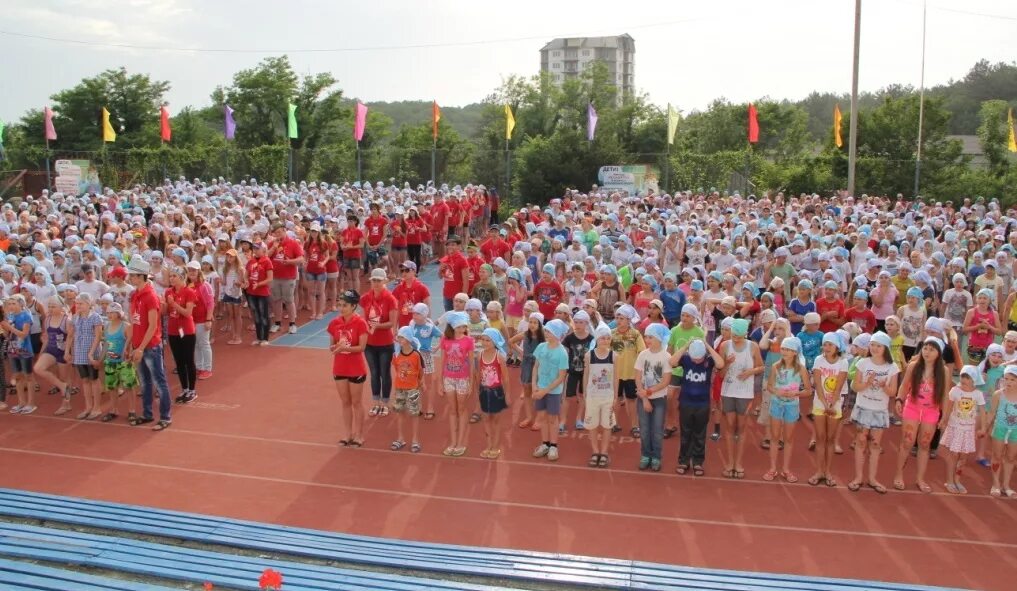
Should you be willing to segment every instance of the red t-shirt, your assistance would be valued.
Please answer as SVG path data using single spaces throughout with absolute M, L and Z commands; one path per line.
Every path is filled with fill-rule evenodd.
M 388 219 L 383 216 L 376 217 L 372 216 L 365 220 L 364 225 L 367 231 L 367 244 L 372 247 L 377 247 L 383 242 L 384 236 L 384 229 L 389 223 Z
M 426 229 L 423 219 L 418 217 L 406 220 L 407 228 L 407 239 L 406 241 L 408 245 L 419 245 L 423 242 Z
M 255 296 L 269 296 L 271 292 L 268 284 L 259 287 L 255 287 L 256 284 L 266 280 L 268 276 L 268 271 L 273 270 L 272 262 L 266 257 L 261 257 L 260 259 L 252 258 L 248 260 L 246 270 L 248 278 L 249 286 L 246 290 L 248 294 Z
M 349 227 L 341 232 L 341 243 L 355 245 L 360 244 L 365 237 L 364 232 L 358 227 Z M 357 248 L 343 248 L 343 258 L 359 260 L 363 255 L 361 246 Z
M 408 225 L 406 230 L 403 229 L 404 222 L 400 222 L 397 220 L 392 220 L 391 224 L 392 242 L 392 248 L 399 247 L 405 248 L 407 245 L 407 235 Z
M 480 280 L 480 267 L 485 263 L 484 259 L 479 256 L 472 256 L 467 258 L 468 266 L 472 274 L 472 277 L 467 286 L 465 291 L 468 294 L 472 293 L 473 288 Z
M 327 253 L 327 248 L 320 244 L 315 242 L 308 242 L 305 249 L 307 259 L 306 268 L 307 273 L 319 275 L 325 272 L 325 266 L 321 263 Z
M 442 202 L 430 208 L 430 215 L 433 220 L 433 227 L 440 231 L 446 223 L 448 219 L 450 212 L 448 205 L 446 203 Z
M 170 336 L 180 336 L 182 330 L 184 335 L 190 335 L 195 334 L 195 325 L 194 318 L 199 303 L 197 294 L 195 290 L 188 287 L 174 288 L 170 287 L 165 291 L 164 296 L 167 301 L 167 312 L 168 320 L 167 329 Z M 192 310 L 191 316 L 185 316 L 179 313 L 176 309 L 168 303 L 171 298 L 179 305 L 186 308 L 188 303 L 192 303 L 196 306 Z
M 367 334 L 368 328 L 366 321 L 360 316 L 355 314 L 346 319 L 340 313 L 328 325 L 327 331 L 335 343 L 345 346 L 359 346 L 361 336 Z M 333 375 L 340 377 L 359 377 L 367 374 L 367 365 L 363 351 L 358 353 L 335 353 L 333 361 Z
M 441 262 L 440 275 L 444 281 L 443 290 L 443 297 L 449 299 L 453 298 L 458 293 L 464 292 L 462 273 L 464 269 L 468 268 L 467 259 L 460 253 L 446 256 Z
M 428 289 L 419 279 L 414 279 L 414 281 L 409 287 L 402 281 L 395 287 L 392 293 L 396 299 L 399 311 L 398 323 L 400 327 L 408 325 L 412 319 L 412 306 L 417 303 L 421 303 L 431 295 Z
M 431 241 L 432 235 L 433 233 L 437 233 L 442 231 L 441 223 L 431 213 L 424 211 L 420 215 L 422 223 L 421 238 L 421 243 L 427 243 Z M 444 240 L 444 235 L 438 238 Z
M 824 297 L 816 301 L 817 312 L 822 316 L 825 312 L 835 311 L 840 318 L 844 318 L 844 304 L 842 300 L 836 299 L 832 302 Z M 824 333 L 835 331 L 840 328 L 840 325 L 825 319 L 820 322 L 819 330 Z
M 161 323 L 159 316 L 161 306 L 159 298 L 152 284 L 148 283 L 142 288 L 131 293 L 130 302 L 132 333 L 132 348 L 138 349 L 149 327 L 149 312 L 154 309 L 157 313 L 154 332 L 150 341 L 146 344 L 146 348 L 153 348 L 162 344 Z
M 507 263 L 510 250 L 508 243 L 499 238 L 492 238 L 481 244 L 480 249 L 484 259 L 488 262 L 492 262 L 497 258 L 502 257 Z
M 326 273 L 339 273 L 339 265 L 338 261 L 339 249 L 338 243 L 333 241 L 328 243 L 328 247 L 327 249 L 330 256 L 325 265 L 325 269 Z
M 854 306 L 845 311 L 845 322 L 856 322 L 863 332 L 872 334 L 876 328 L 876 319 L 874 314 L 871 309 L 866 308 L 861 311 L 857 310 Z
M 556 308 L 562 301 L 564 297 L 564 293 L 560 284 L 553 281 L 546 282 L 543 279 L 534 286 L 534 299 L 536 300 L 539 310 L 546 320 L 553 318 Z
M 272 259 L 274 280 L 295 280 L 297 276 L 298 265 L 285 263 L 285 260 L 298 258 L 303 256 L 303 249 L 299 242 L 286 236 L 275 251 Z
M 390 313 L 398 307 L 396 299 L 386 288 L 378 295 L 371 289 L 361 296 L 360 303 L 364 313 L 364 317 L 369 325 L 372 321 L 379 323 L 387 323 L 390 319 Z M 395 343 L 394 328 L 376 329 L 373 333 L 369 334 L 367 344 L 374 346 L 391 346 Z
M 460 203 L 454 201 L 450 201 L 446 203 L 449 213 L 449 218 L 448 225 L 452 227 L 462 226 L 462 209 Z

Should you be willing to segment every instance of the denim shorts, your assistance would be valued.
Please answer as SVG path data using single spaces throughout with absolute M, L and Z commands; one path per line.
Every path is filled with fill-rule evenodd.
M 800 418 L 800 404 L 798 398 L 786 398 L 775 396 L 770 396 L 770 402 L 769 413 L 771 420 L 786 423 L 792 423 L 797 422 Z
M 305 272 L 305 280 L 315 282 L 325 282 L 327 278 L 327 273 L 321 273 L 317 274 L 309 272 Z
M 33 367 L 34 357 L 12 357 L 11 360 L 12 368 L 14 373 L 33 374 Z
M 224 294 L 222 297 L 222 302 L 225 304 L 234 305 L 238 305 L 242 303 L 241 297 L 234 297 Z

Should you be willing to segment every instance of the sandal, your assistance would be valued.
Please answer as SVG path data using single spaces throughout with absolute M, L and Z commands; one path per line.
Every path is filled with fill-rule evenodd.
M 518 427 L 522 429 L 524 429 L 531 426 L 532 424 L 532 420 L 528 419 L 524 419 L 518 423 Z
M 686 474 L 689 470 L 689 466 L 681 464 L 677 466 L 676 470 L 675 470 L 677 474 L 682 475 Z
M 637 439 L 640 438 L 640 434 L 641 432 L 639 427 L 633 427 L 630 431 L 632 437 Z
M 916 483 L 916 487 L 923 493 L 927 494 L 932 493 L 932 487 L 926 483 Z
M 894 480 L 893 483 L 893 488 L 900 491 L 905 490 L 906 486 L 903 480 Z
M 1000 488 L 998 487 L 992 487 L 989 492 L 990 496 L 998 498 L 1002 496 L 1002 492 Z
M 459 447 L 454 449 L 452 453 L 453 457 L 460 457 L 466 454 L 467 448 L 465 447 Z
M 830 477 L 829 476 L 825 478 L 826 485 L 829 487 L 837 487 L 838 484 L 834 477 Z
M 731 479 L 733 479 L 735 474 L 735 470 L 731 469 L 726 469 L 722 471 L 722 473 L 723 477 Z
M 844 449 L 838 444 L 836 445 L 835 446 L 834 453 L 837 455 L 843 455 L 844 453 Z
M 373 417 L 378 415 L 380 411 L 380 406 L 376 405 L 373 405 L 368 414 Z
M 697 477 L 700 477 L 705 475 L 705 471 L 703 467 L 704 466 L 694 466 L 693 469 L 693 475 Z
M 847 488 L 852 492 L 857 492 L 859 491 L 861 487 L 861 483 L 856 481 L 852 481 L 848 483 Z
M 434 412 L 425 412 L 423 415 L 423 419 L 428 421 L 434 419 L 436 415 Z
M 677 427 L 669 427 L 664 430 L 663 437 L 664 439 L 668 439 L 672 437 L 677 433 L 678 429 Z
M 773 470 L 770 470 L 765 473 L 762 477 L 764 481 L 774 481 L 777 475 L 777 471 Z
M 474 424 L 479 423 L 481 419 L 481 415 L 478 413 L 473 413 L 470 415 L 469 422 L 470 424 Z
M 355 448 L 360 448 L 363 446 L 364 442 L 365 441 L 361 440 L 352 439 L 348 441 L 348 447 Z
M 54 414 L 54 415 L 59 416 L 71 411 L 72 409 L 70 405 L 61 405 Z
M 493 460 L 496 459 L 501 455 L 502 451 L 500 449 L 496 449 L 494 450 L 490 450 L 488 455 L 490 460 L 491 459 Z
M 100 419 L 101 422 L 109 422 L 114 420 L 118 418 L 118 414 L 113 412 L 109 412 L 102 416 Z
M 760 444 L 760 447 L 765 450 L 769 450 L 771 446 L 771 441 L 768 439 L 763 439 Z
M 161 431 L 166 429 L 170 427 L 171 422 L 166 420 L 159 420 L 156 424 L 152 429 L 154 431 Z
M 85 420 L 90 415 L 89 411 L 83 411 L 76 416 L 76 419 L 81 420 Z
M 814 440 L 810 440 L 808 447 L 809 452 L 810 451 L 814 451 L 816 446 L 816 441 Z
M 1004 491 L 1004 495 L 1009 499 L 1017 499 L 1017 491 L 1016 491 L 1012 489 L 1007 489 Z
M 402 449 L 406 446 L 406 442 L 401 440 L 396 440 L 391 443 L 390 448 L 393 451 L 398 451 Z
M 887 493 L 887 489 L 884 485 L 877 483 L 873 483 L 871 482 L 866 485 L 872 489 L 879 494 L 883 495 Z
M 594 468 L 599 465 L 600 454 L 592 454 L 588 462 L 588 467 Z
M 736 479 L 743 479 L 745 476 L 745 471 L 743 470 L 734 470 L 733 473 L 734 473 L 733 478 Z
M 90 413 L 89 413 L 85 420 L 90 420 L 88 421 L 94 420 L 102 416 L 102 413 L 99 411 L 95 411 Z
M 948 492 L 952 494 L 960 494 L 960 492 L 955 483 L 945 483 L 945 487 Z
M 781 475 L 784 480 L 788 483 L 792 484 L 796 483 L 800 480 L 795 473 L 788 471 L 790 472 L 782 472 Z
M 812 486 L 817 486 L 821 483 L 826 482 L 826 477 L 819 475 L 814 475 L 807 480 L 807 483 Z
M 453 456 L 455 451 L 455 447 L 451 446 L 449 446 L 443 450 L 442 455 L 449 457 Z
M 491 459 L 490 454 L 490 450 L 486 449 L 482 451 L 481 451 L 479 455 L 481 458 L 486 459 Z
M 342 447 L 348 447 L 350 443 L 350 441 L 348 440 L 342 439 L 344 440 L 339 440 L 338 444 Z
M 129 412 L 129 413 L 126 418 L 126 419 L 129 424 L 136 420 L 138 418 L 135 412 Z
M 598 464 L 598 468 L 604 468 L 608 467 L 610 462 L 608 454 L 601 454 Z
M 419 453 L 422 451 L 422 447 L 420 443 L 418 442 L 413 442 L 409 450 L 413 453 Z

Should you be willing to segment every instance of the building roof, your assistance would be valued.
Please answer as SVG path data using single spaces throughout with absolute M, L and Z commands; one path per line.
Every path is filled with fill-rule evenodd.
M 541 48 L 541 51 L 552 49 L 575 48 L 616 47 L 620 45 L 627 45 L 630 51 L 635 51 L 634 46 L 634 40 L 628 33 L 616 36 L 584 37 L 558 38 L 554 39 Z

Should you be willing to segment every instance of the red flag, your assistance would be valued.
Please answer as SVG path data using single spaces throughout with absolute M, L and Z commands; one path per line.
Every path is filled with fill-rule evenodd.
M 759 138 L 759 126 L 757 118 L 757 111 L 755 105 L 750 102 L 748 109 L 748 142 L 752 144 L 757 143 Z
M 53 116 L 54 114 L 51 108 L 47 106 L 44 109 L 44 123 L 45 141 L 53 141 L 57 139 L 57 136 L 53 122 Z
M 438 126 L 439 121 L 441 118 L 441 112 L 439 107 L 435 101 L 433 101 L 432 109 L 433 139 L 436 141 L 438 134 L 439 127 Z
M 170 124 L 168 109 L 164 106 L 160 108 L 161 118 L 161 140 L 164 142 L 170 142 L 172 134 Z

